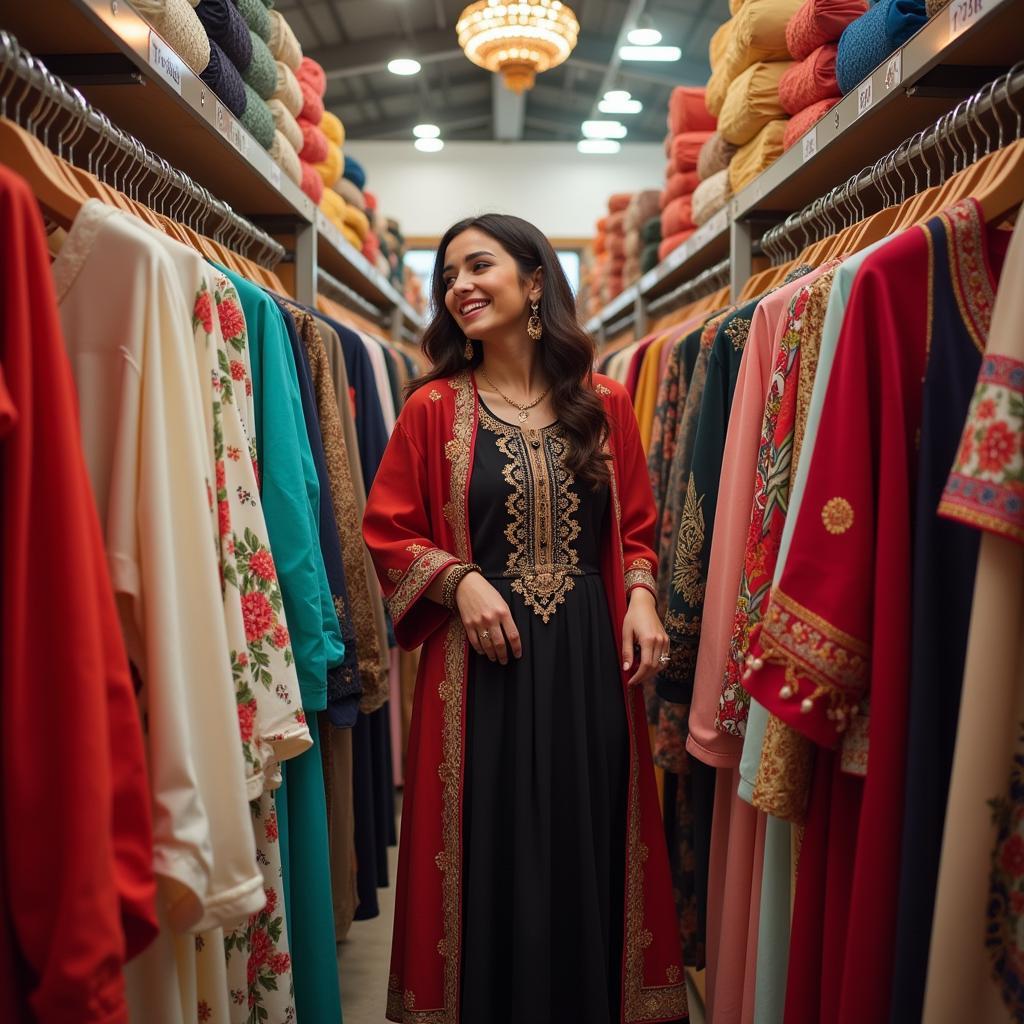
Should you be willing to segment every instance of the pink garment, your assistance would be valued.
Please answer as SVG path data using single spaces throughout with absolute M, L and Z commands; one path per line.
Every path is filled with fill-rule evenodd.
M 750 523 L 757 459 L 766 398 L 790 300 L 800 288 L 823 272 L 820 268 L 766 296 L 755 309 L 740 365 L 725 445 L 706 588 L 686 751 L 711 767 L 737 767 L 744 739 L 719 732 L 715 726 L 732 633 Z

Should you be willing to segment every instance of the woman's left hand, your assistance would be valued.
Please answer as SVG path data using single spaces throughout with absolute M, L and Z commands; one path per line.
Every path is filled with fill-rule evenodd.
M 641 684 L 652 678 L 661 668 L 661 657 L 668 654 L 669 639 L 658 616 L 654 595 L 644 587 L 636 587 L 631 593 L 627 612 L 623 624 L 622 647 L 623 669 L 628 672 L 635 662 L 635 648 L 640 647 L 640 658 L 636 665 L 636 671 L 629 681 L 630 686 Z

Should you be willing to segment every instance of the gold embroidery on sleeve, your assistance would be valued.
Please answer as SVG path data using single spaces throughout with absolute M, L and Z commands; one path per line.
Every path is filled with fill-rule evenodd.
M 697 497 L 694 476 L 690 474 L 677 539 L 673 577 L 673 587 L 691 607 L 701 604 L 704 594 L 704 583 L 701 578 L 700 558 L 704 543 L 705 521 L 702 506 L 704 496 Z
M 392 582 L 396 582 L 392 573 L 399 572 L 399 579 L 396 587 L 387 603 L 394 619 L 401 619 L 437 573 L 445 565 L 458 560 L 453 554 L 438 548 L 432 548 L 414 558 L 404 574 L 394 569 L 388 571 L 387 575 Z

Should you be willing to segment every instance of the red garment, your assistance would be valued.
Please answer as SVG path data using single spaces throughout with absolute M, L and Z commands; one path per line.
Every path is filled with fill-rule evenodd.
M 686 242 L 689 237 L 694 233 L 695 228 L 691 228 L 670 236 L 663 239 L 659 245 L 658 255 L 660 260 L 666 259 L 669 254 Z
M 808 131 L 839 101 L 838 97 L 820 101 L 806 108 L 787 121 L 783 136 L 783 143 L 784 149 L 788 149 L 794 144 Z
M 630 361 L 624 385 L 631 401 L 635 400 L 640 374 L 645 356 L 658 335 L 654 335 L 644 340 L 639 344 Z
M 461 828 L 465 735 L 465 693 L 468 644 L 459 618 L 424 596 L 437 574 L 453 563 L 470 561 L 468 493 L 474 454 L 477 412 L 475 382 L 468 372 L 421 388 L 405 404 L 369 495 L 363 527 L 400 644 L 411 649 L 423 643 L 409 743 L 387 1017 L 397 1022 L 429 1019 L 448 1024 L 459 1022 L 462 846 Z M 623 696 L 630 728 L 630 777 L 627 812 L 622 1024 L 672 1020 L 687 1014 L 681 951 L 641 690 L 629 687 L 623 674 Z M 620 635 L 629 588 L 653 585 L 655 510 L 633 408 L 622 386 L 595 373 L 593 385 L 604 402 L 611 426 L 613 499 L 602 550 L 602 574 L 615 636 Z
M 700 178 L 696 171 L 687 171 L 689 172 L 673 173 L 668 176 L 665 188 L 662 192 L 660 205 L 662 210 L 674 199 L 687 194 L 692 194 L 700 183 Z
M 670 163 L 673 173 L 680 173 L 696 170 L 700 150 L 713 133 L 709 131 L 691 131 L 678 134 L 672 140 L 670 150 Z
M 716 118 L 708 112 L 705 101 L 705 88 L 678 86 L 672 90 L 669 101 L 668 126 L 670 137 L 686 132 L 714 131 L 716 127 Z
M 0 616 L 2 839 L 0 845 L 6 925 L 1 976 L 18 980 L 0 991 L 0 1020 L 17 1021 L 28 1012 L 41 1024 L 113 1024 L 128 1021 L 121 967 L 157 935 L 149 792 L 140 722 L 108 573 L 104 547 L 81 447 L 74 386 L 62 339 L 43 226 L 34 197 L 23 180 L 0 166 L 0 221 L 4 226 L 0 264 L 4 318 L 2 360 L 4 393 L 0 398 L 0 486 L 3 496 Z
M 664 209 L 661 216 L 662 236 L 667 237 L 696 228 L 692 216 L 692 194 L 687 194 L 672 200 Z
M 802 60 L 823 44 L 837 41 L 847 25 L 858 18 L 867 8 L 866 0 L 806 0 L 786 25 L 786 43 L 792 58 Z
M 828 43 L 819 47 L 803 60 L 796 63 L 783 75 L 779 83 L 778 92 L 780 104 L 789 115 L 796 115 L 806 108 L 824 100 L 842 98 L 836 77 L 836 58 L 838 46 L 834 43 Z

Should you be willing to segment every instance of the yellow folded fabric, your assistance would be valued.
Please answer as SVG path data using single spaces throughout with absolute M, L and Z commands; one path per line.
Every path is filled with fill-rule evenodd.
M 347 203 L 365 211 L 366 206 L 366 202 L 362 192 L 353 182 L 348 179 L 343 177 L 333 186 L 334 190 L 338 192 Z
M 319 204 L 326 217 L 343 233 L 345 226 L 345 213 L 347 206 L 342 197 L 329 188 L 326 188 Z
M 353 230 L 359 239 L 360 247 L 363 240 L 369 232 L 370 228 L 370 223 L 365 213 L 356 207 L 351 205 L 347 205 L 345 213 L 345 222 L 348 227 Z
M 303 98 L 300 86 L 291 68 L 278 59 L 276 63 L 277 77 L 277 85 L 272 98 L 279 100 L 285 108 L 293 117 L 297 117 L 303 108 Z
M 296 151 L 283 133 L 275 129 L 273 142 L 269 151 L 269 155 L 280 168 L 285 175 L 297 185 L 301 184 L 302 174 L 301 165 Z
M 293 31 L 279 11 L 271 9 L 269 13 L 271 24 L 271 33 L 269 43 L 269 47 L 276 60 L 282 61 L 294 71 L 298 70 L 303 55 L 301 47 Z
M 743 6 L 744 0 L 729 0 L 729 7 L 731 15 L 735 16 Z
M 344 166 L 342 149 L 332 141 L 328 141 L 328 155 L 326 159 L 314 165 L 328 191 L 340 180 Z
M 156 30 L 184 61 L 197 76 L 206 68 L 210 59 L 210 45 L 206 31 L 188 0 L 140 0 L 132 5 Z
M 343 224 L 342 229 L 341 228 L 343 235 L 349 243 L 357 249 L 361 251 L 363 242 L 353 229 L 346 224 Z
M 730 86 L 718 117 L 718 130 L 726 141 L 740 147 L 751 141 L 766 124 L 786 115 L 779 98 L 779 83 L 784 74 L 793 66 L 792 60 L 754 63 L 740 74 Z
M 328 139 L 340 147 L 344 146 L 345 136 L 345 131 L 343 123 L 336 115 L 329 111 L 325 111 L 324 115 L 320 123 L 320 128 Z
M 785 31 L 787 23 L 801 6 L 804 0 L 745 0 L 743 6 L 732 20 L 733 25 L 727 50 L 723 60 L 730 82 L 752 64 L 763 61 L 790 60 Z
M 771 122 L 762 129 L 756 137 L 738 150 L 729 165 L 729 182 L 732 193 L 736 194 L 781 156 L 783 149 L 783 140 L 787 119 L 779 119 Z
M 729 74 L 725 59 L 731 36 L 733 21 L 729 20 L 722 25 L 714 33 L 709 45 L 709 60 L 712 71 L 705 91 L 705 104 L 709 112 L 716 117 L 720 111 L 733 76 Z
M 300 151 L 304 143 L 301 130 L 294 116 L 290 113 L 281 100 L 273 98 L 267 101 L 267 105 L 273 116 L 276 129 L 282 133 L 296 151 Z

